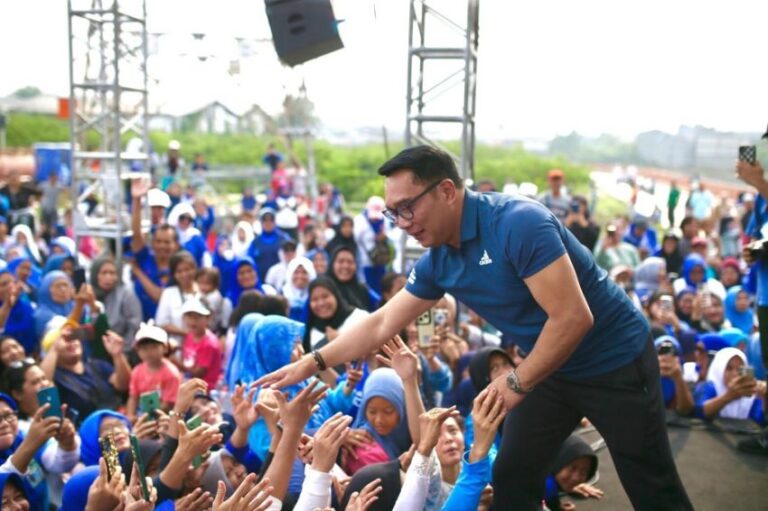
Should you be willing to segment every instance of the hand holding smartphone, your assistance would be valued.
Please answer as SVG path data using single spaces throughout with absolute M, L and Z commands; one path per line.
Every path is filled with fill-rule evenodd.
M 755 165 L 757 160 L 756 156 L 757 156 L 756 146 L 752 145 L 747 146 L 740 146 L 738 150 L 738 154 L 739 160 Z
M 435 328 L 433 311 L 431 309 L 426 311 L 416 319 L 418 338 L 418 344 L 420 348 L 426 348 L 430 346 L 433 335 L 434 337 Z
M 75 268 L 73 275 L 73 284 L 76 292 L 78 292 L 85 283 L 86 283 L 85 270 L 84 268 Z
M 140 395 L 139 406 L 142 413 L 147 413 L 152 420 L 154 420 L 158 417 L 156 411 L 161 408 L 160 397 L 160 392 L 156 389 L 155 391 L 145 392 Z
M 146 480 L 146 472 L 144 462 L 141 455 L 138 438 L 133 433 L 130 437 L 131 450 L 134 462 L 139 477 L 139 481 L 143 499 L 149 503 L 150 495 Z

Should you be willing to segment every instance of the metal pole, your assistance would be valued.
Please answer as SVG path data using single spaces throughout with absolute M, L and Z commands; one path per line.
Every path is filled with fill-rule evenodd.
M 318 191 L 313 143 L 313 135 L 308 129 L 305 133 L 305 141 L 307 156 L 307 169 L 309 181 L 310 192 L 313 208 L 316 207 L 318 198 Z

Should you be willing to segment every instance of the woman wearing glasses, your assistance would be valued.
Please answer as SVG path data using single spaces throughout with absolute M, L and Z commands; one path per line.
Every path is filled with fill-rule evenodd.
M 39 390 L 53 386 L 42 370 L 32 358 L 27 358 L 11 362 L 3 374 L 2 385 L 2 390 L 11 396 L 18 404 L 18 429 L 22 434 L 27 435 L 33 422 L 33 418 L 38 410 L 39 406 L 37 394 Z M 60 497 L 63 484 L 62 475 L 74 469 L 80 458 L 80 439 L 72 422 L 74 410 L 66 410 L 67 417 L 54 437 L 47 440 L 43 446 L 39 458 L 44 472 L 47 478 L 51 502 L 56 505 L 60 505 Z
M 41 509 L 48 509 L 49 496 L 45 475 L 41 467 L 35 459 L 35 455 L 46 442 L 57 434 L 61 428 L 61 419 L 55 416 L 43 417 L 49 405 L 37 410 L 26 433 L 22 432 L 19 424 L 18 413 L 18 408 L 15 401 L 6 394 L 0 393 L 0 464 L 0 474 L 7 473 L 14 473 L 20 475 L 32 487 L 35 501 L 41 504 Z

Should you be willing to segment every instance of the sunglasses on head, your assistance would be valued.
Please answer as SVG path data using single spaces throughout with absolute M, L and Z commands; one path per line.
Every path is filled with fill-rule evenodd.
M 17 369 L 22 367 L 26 365 L 35 365 L 36 361 L 32 358 L 28 357 L 25 358 L 20 360 L 16 360 L 9 363 L 8 366 L 10 368 Z

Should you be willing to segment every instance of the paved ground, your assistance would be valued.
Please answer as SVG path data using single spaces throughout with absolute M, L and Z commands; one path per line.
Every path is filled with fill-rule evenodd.
M 763 511 L 768 510 L 768 457 L 749 455 L 736 450 L 736 445 L 745 435 L 691 428 L 669 427 L 669 437 L 681 477 L 695 508 L 702 511 L 715 510 L 746 510 Z M 602 449 L 599 453 L 599 480 L 596 485 L 605 492 L 605 497 L 599 501 L 593 500 L 571 499 L 576 503 L 577 511 L 603 510 L 620 511 L 633 509 L 619 481 L 607 449 Z M 599 439 L 599 435 L 594 432 L 585 434 L 585 439 L 591 442 Z

